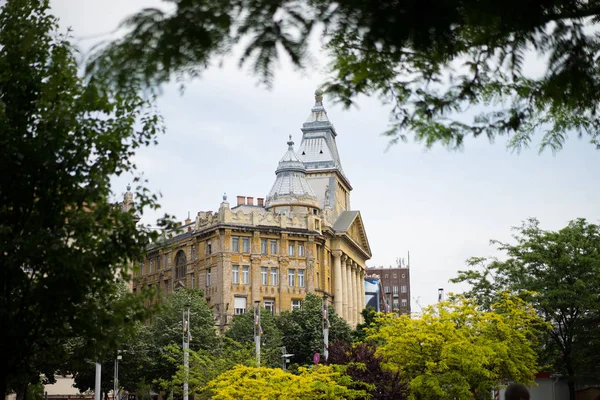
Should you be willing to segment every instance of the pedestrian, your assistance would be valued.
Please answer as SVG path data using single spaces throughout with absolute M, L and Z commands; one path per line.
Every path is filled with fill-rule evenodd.
M 530 400 L 530 394 L 528 388 L 522 384 L 514 383 L 509 385 L 506 389 L 505 394 L 505 400 Z

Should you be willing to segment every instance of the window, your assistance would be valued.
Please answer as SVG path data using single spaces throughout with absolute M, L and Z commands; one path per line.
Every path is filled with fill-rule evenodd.
M 319 289 L 320 287 L 320 276 L 318 271 L 316 274 L 316 288 Z
M 249 266 L 243 266 L 242 269 L 242 283 L 245 284 L 249 284 L 250 282 Z
M 238 267 L 237 265 L 232 267 L 232 284 L 239 284 L 239 265 Z
M 390 293 L 390 291 L 389 286 L 385 286 L 384 288 L 384 292 L 386 293 Z
M 197 252 L 196 245 L 192 245 L 191 248 L 191 256 L 192 260 L 198 259 L 197 258 Z
M 239 237 L 232 237 L 232 251 L 235 252 L 239 252 Z
M 398 309 L 399 304 L 398 299 L 394 299 L 393 302 L 393 308 L 394 310 Z
M 250 251 L 250 238 L 246 237 L 242 238 L 242 249 L 243 253 L 249 253 Z
M 393 274 L 393 278 L 396 279 L 397 278 L 397 274 Z
M 268 240 L 266 239 L 261 239 L 261 254 L 265 255 L 267 254 L 268 246 Z
M 275 300 L 273 299 L 265 299 L 264 302 L 264 308 L 269 311 L 273 316 L 275 312 Z
M 298 283 L 299 287 L 303 287 L 305 286 L 304 277 L 304 270 L 298 270 Z
M 210 255 L 212 252 L 212 245 L 211 243 L 207 243 L 206 246 L 205 254 L 208 255 Z
M 291 302 L 291 306 L 292 310 L 301 309 L 302 304 L 302 300 L 292 300 Z
M 271 240 L 270 243 L 270 254 L 274 255 L 277 254 L 277 240 Z
M 193 272 L 190 277 L 191 281 L 190 288 L 193 289 L 194 289 L 195 285 L 195 275 Z
M 393 294 L 396 295 L 398 294 L 398 286 L 393 286 Z
M 211 268 L 208 268 L 206 271 L 206 287 L 210 287 L 211 285 Z
M 234 299 L 234 314 L 237 315 L 241 315 L 245 313 L 246 309 L 246 304 L 247 300 L 246 297 L 241 297 L 235 296 Z
M 407 287 L 406 285 L 402 285 L 401 288 L 401 293 L 406 293 L 407 291 Z
M 263 285 L 267 285 L 268 283 L 268 268 L 266 267 L 261 267 L 261 284 Z
M 404 298 L 402 299 L 401 300 L 402 307 L 407 307 L 407 299 Z
M 405 274 L 403 274 L 400 276 L 404 279 L 405 278 Z
M 159 255 L 156 259 L 156 269 L 158 272 L 161 268 L 161 258 Z
M 145 263 L 144 260 L 141 264 L 140 269 L 141 275 L 144 275 L 145 269 Z
M 169 253 L 165 254 L 165 269 L 168 269 L 169 267 L 169 254 L 167 254 Z
M 290 241 L 288 245 L 288 255 L 293 256 L 294 254 L 294 250 L 295 246 L 293 241 Z
M 176 279 L 181 279 L 185 277 L 186 271 L 186 265 L 187 261 L 186 258 L 185 253 L 182 249 L 177 253 L 176 257 L 175 266 L 175 275 Z
M 164 290 L 165 296 L 168 296 L 169 290 L 169 281 L 167 280 L 164 285 Z
M 275 268 L 271 268 L 271 285 L 275 286 L 278 285 L 278 270 Z
M 293 269 L 289 269 L 288 272 L 288 285 L 293 287 L 294 285 L 295 287 L 295 270 Z
M 304 245 L 302 244 L 298 244 L 298 256 L 300 257 L 304 257 L 305 255 L 304 249 Z
M 153 268 L 154 264 L 153 260 L 150 260 L 149 263 L 149 268 L 148 272 L 150 275 L 153 271 Z
M 388 278 L 388 274 L 385 274 L 385 278 L 387 279 Z

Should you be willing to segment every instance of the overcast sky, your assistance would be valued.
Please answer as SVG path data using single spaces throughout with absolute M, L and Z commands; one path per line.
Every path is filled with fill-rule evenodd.
M 485 139 L 468 139 L 462 152 L 452 152 L 440 147 L 428 151 L 418 144 L 399 144 L 386 151 L 388 141 L 380 134 L 387 128 L 389 109 L 374 98 L 359 98 L 359 107 L 347 111 L 325 99 L 324 104 L 338 133 L 337 140 L 343 168 L 352 185 L 351 207 L 361 212 L 373 254 L 368 266 L 393 265 L 397 257 L 411 258 L 412 311 L 436 301 L 438 287 L 460 292 L 461 287 L 448 283 L 469 257 L 496 254 L 489 244 L 490 239 L 510 240 L 510 227 L 529 217 L 537 217 L 545 229 L 559 229 L 575 218 L 583 217 L 595 223 L 599 221 L 600 173 L 600 153 L 585 140 L 570 139 L 564 150 L 554 155 L 549 152 L 539 155 L 536 148 L 515 155 L 506 150 L 504 140 L 491 144 Z M 324 80 L 320 65 L 302 73 L 295 71 L 284 61 L 278 70 L 272 91 L 256 85 L 256 79 L 236 66 L 236 59 L 230 58 L 223 68 L 210 68 L 201 79 L 188 83 L 182 95 L 176 86 L 167 86 L 158 104 L 167 126 L 166 134 L 160 137 L 158 146 L 140 151 L 136 157 L 138 166 L 150 183 L 150 189 L 162 192 L 163 211 L 183 219 L 202 210 L 217 210 L 223 193 L 227 193 L 233 205 L 236 195 L 265 197 L 274 181 L 277 162 L 286 151 L 288 134 L 299 146 L 302 126 L 314 102 L 313 92 Z M 60 19 L 61 29 L 72 27 L 75 42 L 84 50 L 98 38 L 90 38 L 113 30 L 125 16 L 142 8 L 160 3 L 152 0 L 51 0 L 53 11 Z M 115 192 L 122 193 L 128 180 L 114 179 Z M 324 57 L 316 48 L 315 58 L 325 65 Z M 149 223 L 157 214 L 147 214 L 144 218 Z

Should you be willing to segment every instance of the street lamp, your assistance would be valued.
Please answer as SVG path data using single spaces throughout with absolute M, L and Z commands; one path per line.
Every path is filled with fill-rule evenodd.
M 283 362 L 282 369 L 285 371 L 287 367 L 287 363 L 288 365 L 290 362 L 290 358 L 295 355 L 293 354 L 288 354 L 285 346 L 282 346 L 282 360 Z
M 115 400 L 119 400 L 119 393 L 118 376 L 119 360 L 122 360 L 122 356 L 120 355 L 121 351 L 119 349 L 117 352 L 117 356 L 114 363 L 114 377 L 113 396 Z

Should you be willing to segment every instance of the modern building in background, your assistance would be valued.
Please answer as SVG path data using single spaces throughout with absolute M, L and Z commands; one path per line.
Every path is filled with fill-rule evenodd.
M 300 307 L 307 293 L 314 293 L 324 297 L 352 327 L 360 321 L 360 315 L 365 303 L 363 279 L 365 275 L 366 261 L 371 258 L 371 251 L 360 212 L 350 208 L 351 185 L 342 168 L 336 142 L 337 132 L 329 120 L 322 102 L 322 92 L 316 91 L 315 102 L 308 119 L 302 126 L 302 138 L 297 152 L 290 136 L 285 153 L 277 165 L 274 184 L 266 197 L 237 196 L 236 206 L 231 207 L 225 194 L 217 211 L 200 211 L 193 221 L 188 217 L 183 226 L 183 232 L 174 237 L 165 236 L 148 251 L 145 260 L 139 264 L 131 286 L 134 292 L 150 286 L 166 295 L 180 288 L 198 288 L 204 291 L 207 302 L 213 307 L 220 326 L 224 329 L 234 315 L 245 313 L 258 303 L 275 313 Z
M 367 276 L 375 276 L 379 277 L 381 286 L 383 287 L 383 295 L 384 301 L 389 307 L 391 312 L 397 312 L 410 315 L 411 311 L 411 306 L 410 301 L 411 297 L 410 282 L 410 274 L 409 263 L 405 263 L 403 259 L 397 259 L 397 267 L 369 267 L 366 272 Z
M 366 303 L 366 307 L 372 307 L 378 312 L 391 312 L 391 309 L 388 305 L 385 298 L 381 281 L 378 275 L 367 275 L 364 280 L 365 293 Z

